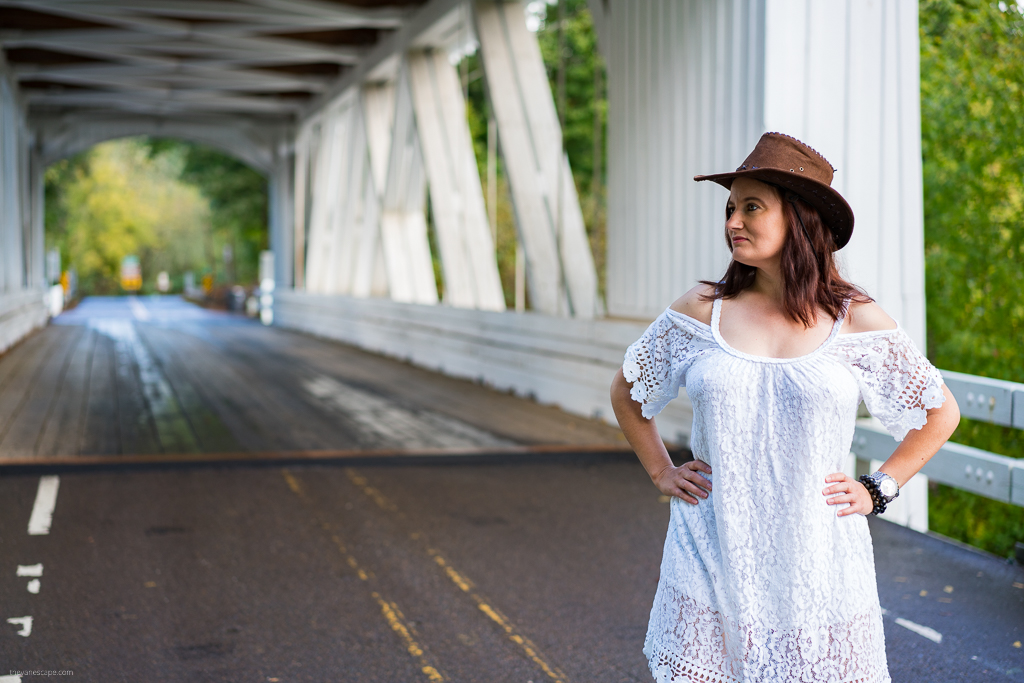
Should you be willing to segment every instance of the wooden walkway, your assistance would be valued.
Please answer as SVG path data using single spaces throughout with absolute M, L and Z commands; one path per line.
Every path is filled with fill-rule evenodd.
M 619 430 L 469 382 L 450 378 L 342 345 L 260 325 L 239 317 L 200 309 L 177 299 L 90 298 L 0 357 L 0 463 L 96 463 L 132 460 L 247 459 L 263 457 L 340 457 L 355 454 L 518 452 L 524 450 L 620 450 L 626 445 Z

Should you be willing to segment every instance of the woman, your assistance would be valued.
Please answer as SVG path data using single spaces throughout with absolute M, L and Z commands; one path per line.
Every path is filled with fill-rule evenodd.
M 889 681 L 867 514 L 879 512 L 944 443 L 959 422 L 959 410 L 936 369 L 923 357 L 900 327 L 864 293 L 840 277 L 832 254 L 849 240 L 853 227 L 853 210 L 831 186 L 833 169 L 821 155 L 790 136 L 767 132 L 736 172 L 694 178 L 715 181 L 730 190 L 724 225 L 732 260 L 721 282 L 703 282 L 671 305 L 628 350 L 612 386 L 612 400 L 618 422 L 659 491 L 672 497 L 670 524 L 644 651 L 656 681 L 876 683 Z M 858 404 L 862 401 L 901 444 L 876 473 L 853 480 L 841 471 L 850 453 Z M 690 444 L 695 460 L 674 468 L 652 419 L 679 391 L 685 386 L 695 411 Z

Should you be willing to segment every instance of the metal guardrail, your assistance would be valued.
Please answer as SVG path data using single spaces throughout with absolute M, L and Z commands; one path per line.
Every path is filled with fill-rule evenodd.
M 932 480 L 1004 502 L 1024 506 L 1024 459 L 1017 459 L 954 443 L 946 443 L 920 471 Z M 948 371 L 941 371 L 946 385 L 957 400 L 962 416 L 995 424 L 1024 429 L 1024 384 L 986 378 Z M 898 445 L 889 434 L 864 426 L 857 426 L 852 449 L 858 459 L 885 461 Z

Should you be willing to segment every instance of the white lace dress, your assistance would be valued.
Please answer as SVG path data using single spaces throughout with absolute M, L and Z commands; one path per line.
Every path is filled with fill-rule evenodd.
M 836 516 L 843 505 L 829 506 L 822 492 L 827 474 L 842 471 L 850 453 L 858 404 L 862 400 L 898 441 L 926 421 L 926 410 L 943 403 L 942 378 L 901 329 L 839 335 L 842 318 L 835 323 L 828 339 L 814 352 L 797 358 L 777 359 L 750 355 L 731 348 L 719 334 L 720 301 L 714 302 L 711 326 L 669 309 L 626 352 L 623 371 L 646 418 L 654 417 L 685 386 L 694 410 L 690 447 L 695 457 L 711 465 L 714 491 L 695 506 L 673 497 L 659 583 L 644 649 L 656 681 L 697 681 L 711 683 L 876 683 L 889 682 L 871 541 L 865 516 Z

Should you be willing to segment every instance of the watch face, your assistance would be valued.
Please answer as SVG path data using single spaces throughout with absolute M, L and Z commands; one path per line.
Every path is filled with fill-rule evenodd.
M 879 487 L 882 494 L 890 498 L 896 495 L 898 491 L 898 486 L 895 481 L 889 478 L 887 478 L 882 480 Z

